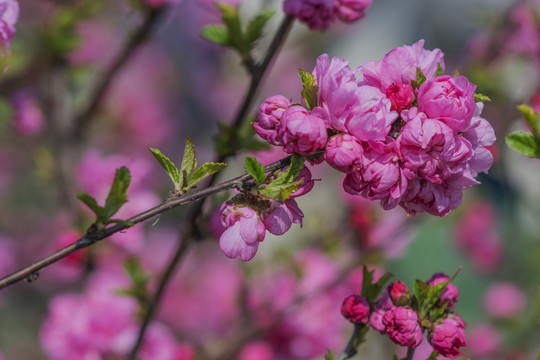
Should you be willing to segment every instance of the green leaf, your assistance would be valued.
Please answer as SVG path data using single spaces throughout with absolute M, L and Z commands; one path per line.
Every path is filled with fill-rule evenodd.
M 324 359 L 327 360 L 335 360 L 334 355 L 332 351 L 333 350 L 328 349 L 328 353 L 325 355 Z
M 249 53 L 249 44 L 246 43 L 241 27 L 239 15 L 238 7 L 234 7 L 226 3 L 222 3 L 216 2 L 216 6 L 220 9 L 222 19 L 225 24 L 227 28 L 231 47 L 235 48 L 239 53 L 244 55 Z
M 180 188 L 183 189 L 188 186 L 188 181 L 190 176 L 197 166 L 196 154 L 194 149 L 194 145 L 191 139 L 186 136 L 186 142 L 185 149 L 180 172 Z
M 436 76 L 440 76 L 444 75 L 444 72 L 442 67 L 440 63 L 438 63 L 437 66 Z
M 460 74 L 458 70 L 459 69 L 456 69 L 454 75 L 454 77 L 456 77 L 460 76 Z
M 536 158 L 540 157 L 540 145 L 538 140 L 530 133 L 522 131 L 516 131 L 506 136 L 506 143 L 509 147 L 518 152 L 526 156 Z
M 439 356 L 439 354 L 435 351 L 434 351 L 430 354 L 429 358 L 425 359 L 428 360 L 437 360 L 437 356 Z
M 264 196 L 264 197 L 282 202 L 288 199 L 292 193 L 293 193 L 303 184 L 303 179 L 296 182 L 284 184 L 276 185 L 272 183 L 265 187 L 259 190 L 260 195 Z
M 415 296 L 418 305 L 418 309 L 422 309 L 429 295 L 431 287 L 418 278 L 413 285 L 413 292 Z
M 254 157 L 250 156 L 244 159 L 244 164 L 246 172 L 254 178 L 259 186 L 263 184 L 266 179 L 266 174 L 264 170 L 264 168 Z
M 298 70 L 301 81 L 303 88 L 301 94 L 304 100 L 307 109 L 310 110 L 317 106 L 318 86 L 314 84 L 317 82 L 315 76 L 301 69 Z
M 524 104 L 516 106 L 518 109 L 525 118 L 531 129 L 534 136 L 538 139 L 540 139 L 540 115 L 536 112 L 529 106 L 528 106 Z
M 286 171 L 283 172 L 277 179 L 272 182 L 269 186 L 273 186 L 285 184 L 293 182 L 297 178 L 304 167 L 304 157 L 298 154 L 293 154 L 290 164 Z
M 417 66 L 416 71 L 416 79 L 411 81 L 411 86 L 412 84 L 413 89 L 418 89 L 426 80 L 426 78 L 421 68 Z
M 97 217 L 97 218 L 101 218 L 103 213 L 104 209 L 98 205 L 97 201 L 91 196 L 89 194 L 83 193 L 78 193 L 77 198 L 87 205 Z
M 374 270 L 369 271 L 365 264 L 363 267 L 363 279 L 362 284 L 361 295 L 365 297 L 370 304 L 374 303 L 377 298 L 387 282 L 393 275 L 390 273 L 385 273 L 377 282 L 373 283 L 374 277 Z
M 224 26 L 218 25 L 207 25 L 201 30 L 200 35 L 203 38 L 213 43 L 220 45 L 227 46 L 231 46 L 231 41 L 228 30 Z
M 149 149 L 152 154 L 161 166 L 167 173 L 170 177 L 174 184 L 176 191 L 180 190 L 181 179 L 180 178 L 180 173 L 178 169 L 174 163 L 158 149 L 150 147 Z
M 276 12 L 270 9 L 266 9 L 258 14 L 248 22 L 246 29 L 246 40 L 251 46 L 261 37 L 263 28 Z
M 124 166 L 116 170 L 115 177 L 111 188 L 105 203 L 104 209 L 101 221 L 107 223 L 112 216 L 127 202 L 127 190 L 131 181 L 131 177 L 130 172 L 128 168 Z
M 203 164 L 200 168 L 196 169 L 193 174 L 190 178 L 186 189 L 184 190 L 188 190 L 198 183 L 203 180 L 207 177 L 221 170 L 228 165 L 224 163 L 220 163 L 208 162 Z
M 475 102 L 491 102 L 491 99 L 487 96 L 483 94 L 480 93 L 476 93 L 474 94 Z

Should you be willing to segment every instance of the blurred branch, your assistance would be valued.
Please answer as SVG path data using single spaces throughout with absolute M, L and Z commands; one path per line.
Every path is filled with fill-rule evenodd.
M 99 232 L 93 224 L 84 236 L 77 241 L 46 257 L 36 262 L 0 279 L 0 289 L 7 287 L 22 280 L 33 281 L 39 276 L 39 271 L 67 256 L 79 250 L 87 247 L 114 234 L 129 228 L 127 224 L 117 224 Z M 177 197 L 169 199 L 159 205 L 132 217 L 125 221 L 135 224 L 145 221 L 151 218 L 181 205 L 191 202 L 196 202 L 214 194 L 235 188 L 242 190 L 253 178 L 249 175 L 245 174 L 221 183 L 190 193 Z M 272 163 L 265 167 L 265 171 L 272 172 L 283 168 L 289 164 L 291 157 L 289 156 Z M 193 223 L 188 223 L 186 229 L 186 233 L 190 234 L 189 229 L 193 229 Z M 202 206 L 202 201 L 195 208 Z
M 339 358 L 339 360 L 344 360 L 349 359 L 356 355 L 357 353 L 356 345 L 356 341 L 360 332 L 360 331 L 363 326 L 358 324 L 354 324 L 354 327 L 353 332 L 342 355 Z
M 149 9 L 143 22 L 131 35 L 118 55 L 111 63 L 108 68 L 104 70 L 100 78 L 90 93 L 87 105 L 76 114 L 72 130 L 71 139 L 75 143 L 80 141 L 83 136 L 86 129 L 89 125 L 93 116 L 99 108 L 99 104 L 114 78 L 139 46 L 147 39 L 155 25 L 164 13 L 166 12 L 167 6 L 163 6 L 156 9 Z
M 187 220 L 179 238 L 180 244 L 159 280 L 157 290 L 150 302 L 141 326 L 137 340 L 130 354 L 129 359 L 135 360 L 138 351 L 143 341 L 146 330 L 153 318 L 159 306 L 164 291 L 170 279 L 175 272 L 183 255 L 187 250 L 197 226 L 197 220 L 200 216 L 204 201 L 194 205 L 191 209 Z M 250 84 L 245 96 L 242 104 L 234 120 L 232 127 L 234 129 L 239 129 L 247 117 L 249 110 L 252 106 L 263 79 L 273 59 L 284 42 L 294 22 L 294 17 L 288 15 L 282 21 L 276 32 L 263 60 L 259 63 L 249 67 L 251 78 Z M 216 156 L 214 162 L 223 162 L 230 156 L 234 155 L 235 151 L 225 155 Z M 212 186 L 215 182 L 217 178 L 217 174 L 213 174 L 210 179 L 208 186 Z M 233 136 L 232 142 L 236 141 Z

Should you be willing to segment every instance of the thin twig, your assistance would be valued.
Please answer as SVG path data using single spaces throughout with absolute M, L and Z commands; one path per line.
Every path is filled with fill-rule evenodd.
M 407 353 L 406 360 L 412 360 L 415 352 L 415 348 L 408 348 Z
M 344 360 L 352 358 L 357 353 L 356 346 L 356 341 L 360 331 L 363 325 L 355 324 L 354 323 L 354 327 L 353 332 L 350 338 L 342 355 L 340 356 L 339 360 Z
M 130 58 L 138 47 L 141 44 L 147 39 L 155 25 L 164 13 L 166 12 L 167 6 L 163 6 L 155 9 L 149 9 L 143 22 L 132 34 L 120 52 L 107 69 L 102 74 L 100 79 L 92 90 L 89 96 L 89 100 L 86 107 L 81 110 L 75 117 L 71 137 L 72 142 L 79 142 L 84 135 L 86 129 L 89 125 L 92 118 L 99 108 L 99 104 L 110 85 L 117 74 L 120 70 Z
M 33 279 L 38 272 L 55 262 L 83 248 L 90 246 L 99 241 L 109 237 L 114 234 L 129 228 L 129 226 L 122 224 L 117 224 L 97 233 L 95 227 L 91 226 L 86 235 L 75 242 L 48 256 L 36 262 L 0 279 L 0 289 L 1 289 L 25 279 Z M 235 188 L 242 189 L 247 181 L 253 180 L 250 175 L 245 174 L 221 183 L 182 196 L 169 199 L 159 205 L 134 216 L 126 221 L 135 224 L 145 221 L 157 215 L 184 204 L 200 200 L 214 194 Z M 265 167 L 265 171 L 269 172 L 281 169 L 290 164 L 291 157 L 288 156 L 273 163 Z M 193 224 L 188 224 L 189 228 Z
M 137 352 L 142 344 L 146 331 L 156 312 L 167 284 L 179 265 L 180 260 L 191 242 L 191 237 L 196 227 L 196 222 L 200 215 L 204 200 L 193 207 L 190 218 L 186 225 L 188 227 L 183 231 L 180 237 L 180 244 L 175 254 L 167 266 L 158 283 L 158 288 L 151 301 L 141 325 L 137 340 L 130 354 L 129 359 L 136 359 Z M 247 117 L 248 112 L 252 105 L 265 74 L 270 64 L 286 38 L 294 22 L 294 17 L 290 16 L 286 16 L 282 21 L 270 45 L 264 58 L 261 63 L 249 68 L 251 75 L 251 79 L 249 87 L 244 97 L 244 100 L 234 120 L 232 127 L 234 129 L 239 129 Z M 216 157 L 215 162 L 223 162 L 230 156 L 234 155 L 234 151 L 229 154 L 223 154 Z M 218 177 L 215 173 L 209 181 L 210 187 Z M 230 141 L 235 142 L 234 137 Z M 234 148 L 233 144 L 230 145 Z

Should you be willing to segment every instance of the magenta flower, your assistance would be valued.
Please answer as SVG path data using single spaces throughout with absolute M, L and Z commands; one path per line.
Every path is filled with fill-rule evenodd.
M 264 221 L 263 219 L 264 226 L 271 234 L 278 235 L 282 235 L 289 230 L 293 223 L 302 225 L 303 213 L 299 208 L 295 200 L 291 198 L 282 203 L 277 201 L 271 201 L 271 204 L 269 208 L 265 210 Z
M 394 281 L 389 287 L 389 293 L 393 303 L 396 305 L 401 306 L 409 304 L 410 306 L 411 296 L 410 292 L 405 284 L 401 281 Z
M 408 213 L 412 215 L 423 212 L 427 212 L 433 215 L 443 217 L 447 215 L 453 210 L 458 207 L 462 200 L 462 191 L 442 184 L 435 184 L 430 182 L 417 180 L 409 180 L 406 193 L 401 200 L 400 204 Z
M 277 129 L 279 126 L 281 118 L 286 109 L 290 106 L 290 101 L 286 98 L 280 95 L 275 95 L 266 99 L 264 103 L 260 107 L 257 119 L 259 121 L 253 124 L 255 130 L 259 136 L 273 145 L 281 145 L 281 140 L 277 135 Z
M 443 322 L 435 326 L 429 335 L 428 339 L 434 350 L 439 354 L 453 359 L 462 354 L 459 350 L 460 347 L 467 345 L 464 329 L 460 323 L 454 319 L 446 318 Z
M 383 317 L 387 311 L 393 308 L 393 304 L 389 294 L 389 289 L 387 286 L 382 296 L 378 299 L 374 305 L 373 311 L 370 317 L 370 323 L 371 327 L 380 332 L 385 334 L 385 326 L 383 323 Z
M 313 154 L 317 150 L 325 147 L 327 139 L 327 113 L 321 108 L 317 107 L 310 111 L 299 105 L 293 105 L 285 111 L 281 119 L 281 123 L 278 129 L 278 136 L 281 138 L 284 151 L 288 153 L 297 153 L 303 155 Z
M 418 314 L 413 309 L 408 306 L 393 306 L 390 310 L 385 313 L 382 319 L 382 322 L 385 327 L 385 331 L 389 336 L 392 341 L 402 346 L 405 346 L 409 348 L 416 348 L 422 341 L 422 330 L 418 320 Z
M 362 296 L 358 295 L 351 295 L 344 299 L 341 308 L 341 314 L 349 321 L 355 324 L 366 324 L 369 318 L 370 313 L 370 309 L 369 304 L 366 298 Z
M 16 132 L 24 136 L 31 136 L 40 133 L 43 129 L 45 120 L 42 112 L 37 100 L 31 92 L 22 90 L 16 93 L 11 100 L 14 110 L 14 120 L 13 125 Z
M 343 21 L 347 22 L 351 22 L 359 20 L 365 16 L 365 11 L 371 6 L 372 0 L 337 0 L 334 6 L 337 12 L 338 17 Z
M 283 7 L 284 12 L 288 15 L 292 15 L 300 21 L 304 23 L 312 30 L 320 30 L 329 28 L 336 16 L 336 12 L 334 6 L 334 0 L 285 0 Z
M 338 170 L 345 173 L 350 173 L 354 171 L 356 167 L 360 168 L 363 149 L 361 144 L 354 136 L 347 134 L 339 134 L 330 138 L 327 144 L 324 155 L 325 160 L 333 167 Z
M 258 248 L 258 243 L 264 241 L 265 231 L 265 227 L 257 212 L 250 207 L 225 203 L 221 206 L 221 222 L 226 229 L 222 234 L 219 240 L 219 244 L 221 249 L 227 257 L 234 258 L 239 258 L 244 261 L 251 260 L 255 255 Z
M 440 300 L 439 300 L 441 304 L 447 303 L 447 309 L 453 309 L 457 303 L 459 299 L 459 292 L 457 288 L 453 284 L 449 282 L 441 295 Z M 451 279 L 443 273 L 437 273 L 432 276 L 430 280 L 427 281 L 427 284 L 433 287 L 438 284 Z
M 469 82 L 465 76 L 459 76 L 454 78 L 444 75 L 428 80 L 420 86 L 418 93 L 418 103 L 419 109 L 427 114 L 429 118 L 438 119 L 445 123 L 454 130 L 461 131 L 469 127 L 472 118 L 476 107 L 474 96 L 476 88 L 476 86 Z
M 501 336 L 496 327 L 488 324 L 478 324 L 473 327 L 470 327 L 467 332 L 468 345 L 467 346 L 468 350 L 476 357 L 490 358 L 494 358 L 496 354 L 500 349 L 501 345 Z
M 408 107 L 412 104 L 415 99 L 415 94 L 413 89 L 410 83 L 392 83 L 386 90 L 386 95 L 390 100 L 392 104 L 391 109 L 395 111 L 400 112 Z

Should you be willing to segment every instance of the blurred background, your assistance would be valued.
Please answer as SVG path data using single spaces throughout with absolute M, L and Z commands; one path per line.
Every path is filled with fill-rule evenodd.
M 451 276 L 461 268 L 454 282 L 461 294 L 456 310 L 467 323 L 468 346 L 462 350 L 470 359 L 535 359 L 540 350 L 539 316 L 540 242 L 540 163 L 509 150 L 503 139 L 513 130 L 527 128 L 515 105 L 526 103 L 540 111 L 540 2 L 491 0 L 417 1 L 376 0 L 361 21 L 351 24 L 335 23 L 330 30 L 314 32 L 298 21 L 265 79 L 248 121 L 253 121 L 259 104 L 270 95 L 280 94 L 299 102 L 301 88 L 297 68 L 311 72 L 320 53 L 345 58 L 353 68 L 382 57 L 393 48 L 425 39 L 425 49 L 440 48 L 445 55 L 446 75 L 458 70 L 493 100 L 485 105 L 483 115 L 494 127 L 498 142 L 490 148 L 496 160 L 489 173 L 480 175 L 481 184 L 465 191 L 461 206 L 444 219 L 427 215 L 407 216 L 402 208 L 383 212 L 379 204 L 346 195 L 341 188 L 342 175 L 325 164 L 311 168 L 317 181 L 313 192 L 297 200 L 305 215 L 303 228 L 296 225 L 282 237 L 267 235 L 255 258 L 247 264 L 224 257 L 216 243 L 221 230 L 215 213 L 230 194 L 220 194 L 206 202 L 195 240 L 169 287 L 140 355 L 141 359 L 321 359 L 329 348 L 340 355 L 353 328 L 338 312 L 344 297 L 360 291 L 363 263 L 381 274 L 387 270 L 410 287 L 417 278 L 426 281 L 438 271 Z M 179 164 L 187 135 L 193 139 L 199 163 L 213 160 L 219 123 L 231 124 L 250 82 L 237 54 L 199 38 L 202 26 L 220 23 L 220 13 L 210 0 L 142 1 L 72 0 L 23 0 L 6 70 L 0 77 L 0 275 L 8 274 L 80 238 L 94 219 L 75 196 L 86 191 L 103 204 L 117 167 L 128 166 L 133 176 L 128 203 L 116 217 L 125 219 L 160 203 L 171 189 L 169 180 L 147 149 L 155 146 Z M 123 359 L 133 344 L 148 293 L 134 293 L 133 273 L 143 274 L 150 292 L 177 244 L 188 207 L 178 208 L 75 254 L 44 270 L 34 283 L 18 283 L 0 292 L 0 350 L 6 359 Z M 129 36 L 145 22 L 147 14 L 163 6 L 147 41 L 130 53 L 96 106 L 88 103 L 103 74 L 121 52 Z M 268 7 L 277 10 L 254 53 L 261 58 L 283 16 L 281 0 L 226 1 L 240 6 L 243 20 Z M 371 331 L 357 358 L 388 359 L 399 350 L 389 339 Z M 243 153 L 226 161 L 231 165 L 219 176 L 222 181 L 242 173 Z M 250 153 L 265 165 L 284 156 L 280 149 Z M 92 109 L 78 132 L 73 124 Z M 428 344 L 414 359 L 426 359 L 430 352 Z

